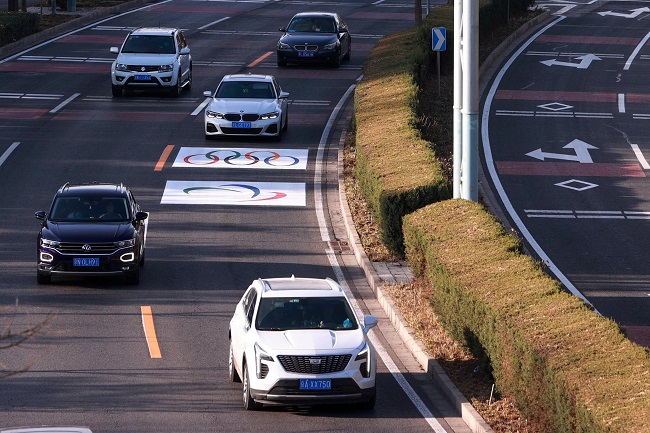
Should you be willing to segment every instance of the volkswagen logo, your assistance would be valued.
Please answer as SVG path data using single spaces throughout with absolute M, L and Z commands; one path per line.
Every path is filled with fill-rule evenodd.
M 82 250 L 87 252 L 90 251 L 91 251 L 92 247 L 88 244 L 84 244 L 82 247 Z

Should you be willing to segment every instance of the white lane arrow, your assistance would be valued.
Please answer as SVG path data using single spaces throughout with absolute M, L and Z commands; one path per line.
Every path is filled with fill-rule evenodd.
M 546 159 L 557 159 L 571 161 L 575 161 L 581 163 L 594 163 L 589 152 L 590 149 L 596 149 L 598 148 L 580 140 L 575 139 L 562 148 L 575 150 L 575 155 L 562 154 L 556 153 L 543 152 L 541 148 L 526 154 L 526 155 L 543 161 Z
M 623 13 L 619 13 L 611 11 L 599 12 L 598 14 L 602 16 L 613 16 L 625 18 L 635 18 L 645 12 L 650 12 L 650 8 L 646 7 L 642 7 L 644 8 L 640 8 L 629 10 L 632 12 L 628 14 Z
M 548 66 L 555 66 L 553 65 L 572 67 L 580 69 L 587 69 L 594 60 L 601 60 L 601 58 L 593 54 L 586 54 L 586 55 L 575 57 L 581 61 L 580 63 L 564 62 L 553 59 L 540 62 Z

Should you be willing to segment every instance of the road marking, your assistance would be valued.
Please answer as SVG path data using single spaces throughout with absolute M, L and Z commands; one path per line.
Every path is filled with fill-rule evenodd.
M 644 8 L 639 8 L 630 10 L 630 13 L 624 14 L 626 13 L 619 13 L 611 11 L 598 12 L 599 15 L 604 16 L 610 16 L 626 18 L 635 18 L 645 12 L 650 12 L 650 8 L 646 7 L 642 7 Z
M 207 24 L 203 26 L 198 28 L 198 30 L 203 30 L 206 28 L 224 21 L 230 18 L 231 17 L 225 17 Z
M 284 149 L 280 150 L 272 149 L 234 148 L 181 147 L 176 157 L 172 167 L 185 167 L 194 168 L 198 167 L 213 168 L 262 169 L 283 169 L 306 170 L 308 160 L 308 149 Z
M 637 220 L 641 219 L 645 220 L 650 219 L 650 211 L 630 211 L 614 210 L 610 211 L 606 210 L 599 211 L 581 210 L 538 209 L 523 209 L 528 218 L 546 218 L 569 219 L 600 219 Z
M 593 54 L 586 54 L 575 58 L 581 61 L 578 63 L 558 61 L 559 60 L 553 59 L 539 62 L 548 66 L 558 66 L 573 67 L 579 69 L 587 69 L 593 61 L 597 60 L 601 60 L 601 58 Z
M 650 165 L 642 153 L 638 145 L 633 143 L 629 143 L 634 153 L 642 167 L 647 170 L 650 169 Z
M 190 115 L 193 116 L 195 116 L 202 112 L 212 99 L 211 97 L 207 97 L 201 104 L 200 103 L 197 107 Z
M 18 93 L 0 93 L 0 99 L 25 99 L 48 100 L 57 100 L 63 97 L 65 95 L 49 94 L 40 94 Z
M 650 33 L 648 33 L 637 45 L 632 53 L 626 62 L 625 67 L 624 65 L 624 70 L 629 70 L 633 61 L 638 54 L 640 50 L 644 47 L 650 38 Z
M 495 167 L 500 175 L 541 176 L 583 176 L 606 177 L 646 177 L 645 173 L 640 165 L 636 163 L 627 164 L 611 163 L 599 163 L 581 164 L 574 162 L 564 162 L 500 161 L 494 161 Z
M 302 207 L 306 206 L 306 186 L 304 182 L 291 183 L 287 182 L 255 182 L 233 181 L 171 181 L 167 180 L 160 204 L 185 204 L 257 206 L 281 206 Z
M 546 159 L 559 159 L 563 160 L 576 161 L 580 163 L 594 163 L 589 152 L 590 149 L 598 149 L 598 148 L 581 140 L 575 139 L 563 147 L 565 149 L 573 149 L 576 155 L 571 155 L 555 153 L 545 152 L 540 148 L 534 151 L 526 153 L 526 155 L 543 161 Z
M 154 171 L 161 171 L 164 167 L 166 161 L 173 150 L 175 146 L 173 145 L 167 145 L 162 154 L 154 169 Z
M 618 107 L 619 113 L 624 113 L 626 112 L 625 105 L 625 94 L 618 94 Z
M 141 310 L 142 320 L 146 340 L 151 358 L 161 358 L 161 354 L 160 349 L 158 342 L 154 325 L 153 320 L 152 310 L 150 306 L 141 306 Z
M 21 142 L 14 142 L 0 157 L 0 165 L 1 167 L 8 158 L 13 151 L 17 148 L 20 143 Z
M 54 109 L 50 110 L 50 113 L 56 113 L 75 99 L 81 94 L 79 93 L 75 93 L 57 106 Z
M 248 65 L 246 66 L 250 68 L 251 68 L 255 66 L 274 53 L 272 52 L 268 52 L 258 58 Z

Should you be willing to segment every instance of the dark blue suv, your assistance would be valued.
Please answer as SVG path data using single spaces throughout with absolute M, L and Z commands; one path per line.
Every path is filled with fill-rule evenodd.
M 142 211 L 128 188 L 121 184 L 68 184 L 61 187 L 56 193 L 49 212 L 39 211 L 35 213 L 35 217 L 43 221 L 37 240 L 37 283 L 42 284 L 50 284 L 52 275 L 73 276 L 124 275 L 129 284 L 139 284 L 140 268 L 144 265 L 145 255 L 145 243 L 148 213 Z

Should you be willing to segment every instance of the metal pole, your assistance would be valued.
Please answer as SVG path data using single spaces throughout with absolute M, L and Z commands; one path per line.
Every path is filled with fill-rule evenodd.
M 438 96 L 440 99 L 441 95 L 441 65 L 440 67 L 441 58 L 440 51 L 437 51 L 437 68 L 438 88 Z
M 453 39 L 454 61 L 454 87 L 453 110 L 453 198 L 461 198 L 461 173 L 462 151 L 462 115 L 461 115 L 463 87 L 462 76 L 463 78 L 462 61 L 462 47 L 463 41 L 462 22 L 463 0 L 454 0 L 454 16 Z
M 461 197 L 468 200 L 478 201 L 478 89 L 478 0 L 464 0 L 462 25 L 464 32 L 462 61 L 465 68 L 463 75 L 462 130 L 462 147 L 463 159 L 462 166 Z

